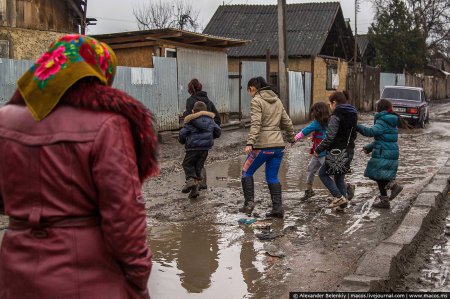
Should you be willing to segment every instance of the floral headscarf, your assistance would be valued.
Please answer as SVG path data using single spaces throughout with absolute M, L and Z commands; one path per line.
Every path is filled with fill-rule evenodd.
M 111 86 L 114 78 L 117 62 L 116 56 L 110 47 L 90 37 L 76 34 L 72 34 L 63 36 L 52 43 L 48 51 L 41 56 L 35 63 L 17 82 L 18 89 L 34 118 L 39 121 L 46 117 L 58 103 L 61 98 L 68 89 L 78 81 L 85 77 L 95 77 L 99 79 L 102 84 Z

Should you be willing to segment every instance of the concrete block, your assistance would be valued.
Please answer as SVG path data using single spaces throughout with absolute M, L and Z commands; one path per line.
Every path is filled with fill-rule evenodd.
M 432 211 L 431 207 L 415 207 L 413 206 L 406 215 L 400 225 L 400 227 L 404 226 L 415 227 L 421 227 L 423 223 L 423 222 L 429 220 L 425 218 L 427 218 L 431 216 Z
M 440 169 L 438 172 L 439 175 L 447 175 L 447 177 L 450 177 L 450 164 L 449 166 L 445 166 L 441 168 Z
M 429 182 L 422 191 L 423 192 L 438 192 L 442 195 L 445 196 L 447 193 L 449 188 L 448 181 L 448 175 L 436 174 L 433 178 L 430 183 Z
M 438 192 L 421 192 L 418 196 L 413 205 L 415 207 L 428 207 L 435 208 L 439 206 L 442 198 L 442 195 Z
M 338 291 L 343 292 L 364 292 L 377 291 L 381 291 L 383 279 L 379 277 L 375 277 L 360 275 L 350 275 L 345 277 L 341 285 L 338 289 Z
M 173 141 L 174 140 L 173 133 L 170 131 L 166 131 L 162 132 L 159 132 L 158 135 L 158 141 L 161 143 L 168 143 Z
M 449 158 L 446 163 L 445 166 L 450 166 L 450 158 Z
M 414 242 L 417 238 L 421 230 L 420 227 L 416 226 L 400 226 L 395 232 L 395 233 L 385 240 L 385 242 L 394 244 L 403 245 L 409 245 L 414 243 Z
M 361 262 L 358 266 L 355 274 L 359 275 L 375 277 L 379 277 L 383 279 L 388 279 L 392 277 L 397 275 L 396 262 L 395 263 L 396 258 L 399 254 L 403 247 L 402 245 L 381 242 L 373 251 L 367 253 Z

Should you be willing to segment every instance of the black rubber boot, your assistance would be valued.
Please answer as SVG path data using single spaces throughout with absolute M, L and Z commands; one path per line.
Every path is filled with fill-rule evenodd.
M 304 194 L 303 197 L 300 198 L 301 201 L 305 201 L 310 198 L 314 196 L 315 194 L 316 193 L 312 190 L 307 189 Z
M 269 189 L 270 191 L 272 202 L 272 208 L 271 212 L 267 213 L 266 212 L 266 217 L 283 218 L 284 216 L 284 211 L 282 205 L 282 191 L 281 184 L 279 183 L 275 183 L 273 184 L 268 184 Z
M 199 184 L 199 190 L 206 190 L 207 188 L 207 178 L 206 169 L 204 168 L 202 168 L 201 175 L 201 180 Z
M 389 189 L 391 190 L 391 194 L 390 195 L 389 200 L 392 200 L 397 197 L 398 194 L 402 192 L 403 188 L 404 187 L 395 182 L 392 182 L 394 183 L 388 185 Z
M 188 197 L 191 199 L 195 199 L 196 198 L 200 195 L 198 191 L 199 191 L 199 181 L 195 181 L 195 184 L 190 191 L 190 193 Z
M 347 197 L 348 201 L 351 201 L 353 199 L 355 192 L 355 187 L 357 186 L 347 183 Z
M 182 188 L 182 193 L 188 193 L 194 188 L 196 184 L 196 180 L 194 178 L 191 178 L 187 179 L 185 184 Z
M 379 196 L 378 200 L 372 206 L 372 207 L 377 208 L 385 209 L 389 209 L 390 207 L 389 197 L 387 196 Z
M 242 187 L 244 195 L 244 206 L 241 208 L 239 208 L 239 212 L 241 212 L 251 216 L 252 213 L 255 206 L 254 199 L 254 182 L 253 177 L 242 177 L 241 180 Z

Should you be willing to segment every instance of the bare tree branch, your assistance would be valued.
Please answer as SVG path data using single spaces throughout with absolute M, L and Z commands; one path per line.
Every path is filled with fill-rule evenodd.
M 165 1 L 159 0 L 158 2 L 152 1 L 147 4 L 143 4 L 132 9 L 135 17 L 138 24 L 138 28 L 141 30 L 166 28 L 169 27 L 173 17 L 173 9 L 171 4 Z
M 166 28 L 171 27 L 187 30 L 197 31 L 200 26 L 198 19 L 199 11 L 194 9 L 191 0 L 172 0 L 171 2 L 163 0 L 155 1 L 156 0 L 148 2 L 150 3 L 140 5 L 133 8 L 133 13 L 138 24 L 138 28 L 141 30 Z

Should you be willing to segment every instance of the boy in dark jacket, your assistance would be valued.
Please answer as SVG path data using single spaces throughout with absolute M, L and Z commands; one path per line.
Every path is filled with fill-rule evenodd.
M 208 155 L 208 152 L 214 144 L 213 139 L 220 137 L 221 133 L 221 129 L 214 121 L 215 114 L 207 111 L 207 107 L 205 103 L 198 100 L 194 105 L 192 112 L 194 113 L 186 116 L 184 120 L 185 124 L 179 133 L 179 141 L 181 144 L 185 144 L 186 154 L 182 165 L 185 172 L 186 179 L 186 183 L 181 192 L 186 193 L 190 192 L 189 198 L 195 198 L 199 195 L 198 190 L 198 184 L 201 179 L 201 172 Z

